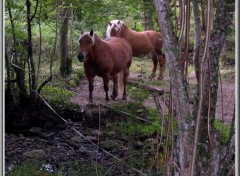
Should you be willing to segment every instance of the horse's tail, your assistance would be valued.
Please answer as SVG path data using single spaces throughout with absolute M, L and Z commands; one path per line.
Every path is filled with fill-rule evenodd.
M 124 75 L 122 70 L 121 72 L 120 72 L 117 74 L 118 78 L 118 95 L 123 95 L 124 86 L 123 77 Z

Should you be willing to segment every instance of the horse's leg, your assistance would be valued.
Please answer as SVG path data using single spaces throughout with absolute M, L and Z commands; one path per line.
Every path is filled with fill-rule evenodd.
M 124 83 L 123 97 L 122 99 L 125 100 L 127 100 L 126 86 L 128 81 L 129 72 L 129 68 L 127 67 L 124 71 L 123 83 Z
M 110 100 L 108 95 L 109 85 L 109 78 L 110 78 L 109 74 L 107 74 L 103 76 L 104 88 L 106 95 L 106 101 L 109 101 Z
M 112 100 L 116 100 L 115 99 L 118 95 L 118 76 L 116 75 L 114 76 L 112 76 L 113 82 L 113 91 L 111 97 Z
M 165 56 L 161 53 L 158 57 L 159 60 L 159 64 L 160 70 L 158 79 L 160 80 L 164 79 L 164 75 L 166 67 L 166 60 Z
M 158 60 L 157 56 L 155 52 L 151 52 L 151 58 L 153 63 L 152 72 L 150 76 L 151 79 L 154 79 L 156 72 L 157 68 Z
M 94 88 L 93 86 L 93 82 L 94 78 L 93 80 L 94 77 L 88 76 L 87 77 L 89 84 L 89 100 L 91 104 L 93 99 L 92 97 L 92 93 Z

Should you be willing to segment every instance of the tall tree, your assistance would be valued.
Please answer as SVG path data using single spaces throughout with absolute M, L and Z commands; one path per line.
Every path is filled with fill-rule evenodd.
M 144 30 L 153 30 L 153 23 L 152 14 L 153 10 L 152 12 L 153 7 L 152 0 L 143 0 L 143 16 Z
M 177 158 L 179 158 L 179 162 L 180 170 L 181 174 L 187 175 L 187 170 L 189 167 L 191 159 L 191 152 L 192 144 L 191 137 L 192 139 L 191 121 L 190 112 L 188 104 L 188 99 L 186 87 L 184 83 L 182 66 L 179 63 L 181 56 L 180 50 L 176 40 L 176 36 L 174 36 L 173 31 L 170 20 L 170 13 L 169 11 L 170 7 L 168 3 L 164 0 L 154 0 L 154 4 L 157 12 L 158 18 L 158 22 L 160 26 L 163 37 L 163 44 L 165 52 L 166 59 L 167 65 L 169 69 L 169 73 L 170 81 L 172 89 L 172 97 L 174 97 L 174 103 L 177 122 L 178 128 L 177 142 L 178 150 Z
M 18 57 L 17 45 L 18 45 L 17 41 L 15 25 L 14 20 L 12 14 L 12 8 L 13 2 L 11 1 L 7 1 L 6 5 L 9 16 L 9 18 L 11 25 L 11 30 L 13 42 L 12 53 L 12 57 L 11 61 L 17 66 L 23 67 L 22 66 L 24 65 L 18 60 L 20 60 Z M 24 81 L 25 79 L 25 71 L 22 69 L 18 67 L 13 66 L 14 70 L 16 74 L 16 78 L 17 84 L 19 91 L 19 101 L 20 103 L 25 102 L 25 99 L 27 91 L 25 87 Z M 7 72 L 11 71 L 9 70 L 11 69 L 7 67 Z M 7 54 L 9 53 L 6 53 L 6 57 L 4 58 L 8 59 Z M 6 65 L 8 62 L 9 61 L 6 61 Z M 6 45 L 7 47 L 7 42 Z
M 71 64 L 71 60 L 68 53 L 69 53 L 68 50 L 68 29 L 69 21 L 70 9 L 68 5 L 68 3 L 63 4 L 63 5 L 61 13 L 61 22 L 62 20 L 60 31 L 60 67 L 60 71 L 62 76 L 66 76 L 69 74 L 72 67 Z
M 28 41 L 28 54 L 27 59 L 29 70 L 29 81 L 30 95 L 33 101 L 36 97 L 36 91 L 35 93 L 36 87 L 36 74 L 35 67 L 33 59 L 32 39 L 32 21 L 34 18 L 36 14 L 38 6 L 38 0 L 36 0 L 36 3 L 33 15 L 31 15 L 31 4 L 30 0 L 26 0 L 27 14 L 27 23 Z
M 189 110 L 189 106 L 187 102 L 187 91 L 183 79 L 183 73 L 179 65 L 180 55 L 178 45 L 172 30 L 173 29 L 170 22 L 169 1 L 165 0 L 154 0 L 155 7 L 157 11 L 159 23 L 161 27 L 161 31 L 163 35 L 163 43 L 169 71 L 170 80 L 172 88 L 172 95 L 174 98 L 174 106 L 178 128 L 177 141 L 179 146 L 175 149 L 176 153 L 175 162 L 179 164 L 179 168 L 176 172 L 181 175 L 228 175 L 233 173 L 234 169 L 234 130 L 233 125 L 235 116 L 233 118 L 232 129 L 226 144 L 222 144 L 219 138 L 218 131 L 214 128 L 214 124 L 217 98 L 219 66 L 219 59 L 226 40 L 227 34 L 231 31 L 230 27 L 233 19 L 234 9 L 234 1 L 232 0 L 227 2 L 223 0 L 216 0 L 216 12 L 213 11 L 211 0 L 208 0 L 208 5 L 207 22 L 205 40 L 205 48 L 203 56 L 199 62 L 199 71 L 197 75 L 199 84 L 198 85 L 199 101 L 197 102 L 198 110 L 195 115 L 196 119 L 190 117 Z M 199 19 L 198 8 L 195 2 L 194 3 L 195 32 L 196 30 L 195 39 L 200 36 L 199 27 L 196 23 Z M 213 27 L 211 27 L 211 13 L 215 15 L 213 23 Z M 200 41 L 198 39 L 195 43 L 195 50 L 198 46 Z M 192 127 L 196 128 L 194 136 Z M 197 58 L 195 53 L 195 58 Z
M 213 28 L 210 34 L 209 45 L 209 50 L 208 63 L 206 66 L 206 75 L 203 80 L 204 84 L 203 91 L 203 103 L 201 123 L 200 136 L 200 142 L 204 144 L 206 147 L 199 147 L 200 149 L 201 157 L 208 157 L 208 160 L 200 160 L 199 165 L 198 163 L 199 168 L 197 169 L 198 173 L 202 172 L 206 174 L 203 175 L 217 175 L 220 173 L 227 176 L 227 171 L 226 167 L 231 168 L 234 164 L 234 160 L 231 158 L 234 157 L 234 151 L 226 151 L 227 146 L 221 146 L 220 141 L 213 124 L 215 120 L 216 105 L 217 99 L 219 72 L 219 60 L 226 41 L 227 36 L 231 30 L 232 22 L 234 13 L 234 9 L 235 5 L 234 0 L 224 1 L 226 0 L 216 0 L 216 8 L 215 17 L 213 23 Z M 225 167 L 221 167 L 221 163 L 220 161 L 226 152 L 230 152 L 229 158 L 225 159 L 229 161 Z M 234 146 L 233 133 L 229 137 L 230 145 Z M 209 125 L 212 129 L 207 129 Z M 206 136 L 206 131 L 210 132 Z M 208 121 L 204 119 L 209 119 Z M 233 142 L 233 144 L 230 143 Z
M 193 57 L 195 69 L 196 77 L 199 82 L 199 69 L 200 65 L 199 60 L 200 55 L 201 35 L 201 23 L 200 16 L 199 3 L 198 1 L 194 1 L 192 2 L 193 6 L 193 10 L 194 26 L 194 52 L 195 50 Z

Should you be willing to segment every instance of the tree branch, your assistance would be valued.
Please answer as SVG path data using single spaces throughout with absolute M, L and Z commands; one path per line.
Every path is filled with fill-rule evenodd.
M 30 21 L 32 21 L 36 14 L 39 2 L 39 0 L 36 0 L 36 5 L 34 10 L 34 14 L 30 17 Z

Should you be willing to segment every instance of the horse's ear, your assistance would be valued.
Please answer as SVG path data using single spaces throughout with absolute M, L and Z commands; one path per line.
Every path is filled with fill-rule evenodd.
M 90 36 L 93 36 L 93 29 L 91 29 L 90 34 Z
M 120 20 L 116 23 L 119 25 L 120 24 Z
M 80 34 L 82 35 L 84 32 L 81 30 Z
M 109 26 L 113 25 L 111 24 L 113 23 L 109 22 Z

